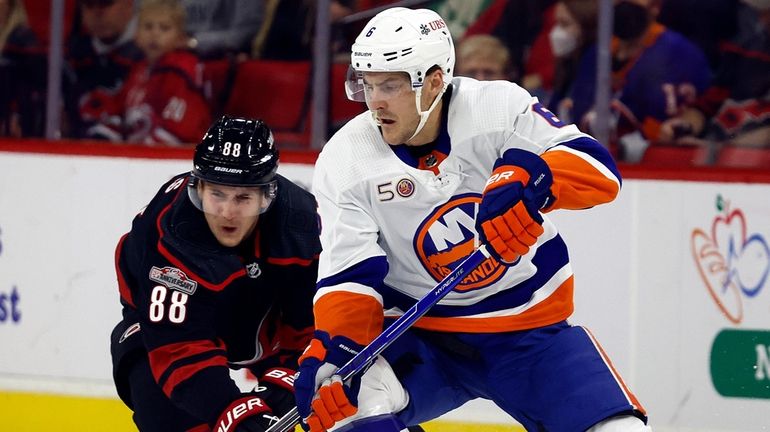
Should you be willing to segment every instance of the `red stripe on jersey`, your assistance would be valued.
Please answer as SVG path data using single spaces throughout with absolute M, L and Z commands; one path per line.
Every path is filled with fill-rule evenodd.
M 222 290 L 230 284 L 235 279 L 246 275 L 245 268 L 238 271 L 232 274 L 222 282 L 218 284 L 213 284 L 207 281 L 199 275 L 188 268 L 183 262 L 178 259 L 163 245 L 162 241 L 165 234 L 161 226 L 161 220 L 178 198 L 181 191 L 187 191 L 185 186 L 179 188 L 177 195 L 170 204 L 165 207 L 159 214 L 156 221 L 156 225 L 159 233 L 158 246 L 158 251 L 170 262 L 183 271 L 190 277 L 195 280 L 208 289 L 217 292 Z
M 551 211 L 558 208 L 569 209 L 583 209 L 588 208 L 611 201 L 616 197 L 619 191 L 619 184 L 607 177 L 582 158 L 566 151 L 550 151 L 543 154 L 543 158 L 549 166 L 553 175 L 553 183 L 551 190 L 555 198 L 555 203 L 547 211 Z
M 129 234 L 124 234 L 120 239 L 115 252 L 115 265 L 118 282 L 119 292 L 121 297 L 126 303 L 135 308 L 131 291 L 120 268 L 119 259 L 122 249 L 123 244 L 128 235 Z
M 260 229 L 256 229 L 255 235 L 254 248 L 254 256 L 259 259 L 261 256 L 261 246 L 260 248 L 261 242 L 260 238 L 261 236 L 261 231 Z
M 267 262 L 272 264 L 279 265 L 291 265 L 310 266 L 318 259 L 318 255 L 316 255 L 311 259 L 306 259 L 295 257 L 284 258 L 280 258 L 268 257 Z
M 209 367 L 219 367 L 228 368 L 227 361 L 224 356 L 216 356 L 205 361 L 191 364 L 176 369 L 169 377 L 163 385 L 163 391 L 169 398 L 177 385 L 185 381 L 197 373 Z
M 325 331 L 332 337 L 342 335 L 361 345 L 366 345 L 382 332 L 384 317 L 384 312 L 381 304 L 372 296 L 344 291 L 333 291 L 320 297 L 314 304 L 314 315 L 316 319 L 316 328 Z
M 223 343 L 216 344 L 210 340 L 198 340 L 196 341 L 187 341 L 164 345 L 148 352 L 148 356 L 152 372 L 156 381 L 158 381 L 164 372 L 170 367 L 172 363 L 189 357 L 212 351 L 223 351 Z M 226 360 L 224 356 L 220 356 L 222 364 L 226 365 Z
M 312 338 L 314 327 L 310 326 L 300 330 L 295 329 L 289 325 L 281 323 L 277 333 L 278 333 L 276 338 L 281 343 L 280 348 L 282 349 L 294 351 L 303 351 Z
M 564 282 L 546 299 L 521 314 L 496 317 L 475 318 L 469 317 L 422 317 L 415 323 L 415 327 L 429 330 L 455 332 L 480 333 L 491 333 L 523 330 L 550 325 L 567 319 L 572 313 L 574 309 L 573 299 L 574 277 L 572 276 Z
M 606 353 L 592 333 L 591 331 L 584 327 L 580 326 L 587 334 L 599 352 L 605 363 L 610 369 L 616 380 L 629 401 L 634 407 L 636 409 L 644 415 L 647 415 L 646 411 L 633 393 L 629 389 L 617 371 Z
M 734 43 L 728 42 L 723 42 L 718 45 L 721 51 L 728 52 L 737 54 L 742 57 L 757 60 L 768 63 L 770 63 L 770 55 L 764 52 L 755 50 L 750 50 L 743 47 Z

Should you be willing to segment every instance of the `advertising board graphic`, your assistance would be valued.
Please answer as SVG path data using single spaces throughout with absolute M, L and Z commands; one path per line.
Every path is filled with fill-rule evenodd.
M 767 287 L 770 270 L 770 250 L 766 239 L 761 233 L 753 231 L 753 226 L 741 208 L 732 208 L 729 201 L 717 194 L 715 205 L 717 213 L 708 229 L 696 228 L 691 233 L 691 251 L 702 282 L 722 317 L 730 327 L 719 331 L 712 344 L 710 356 L 710 376 L 715 389 L 721 396 L 732 397 L 770 399 L 770 329 L 744 328 L 748 303 L 758 301 L 758 297 Z

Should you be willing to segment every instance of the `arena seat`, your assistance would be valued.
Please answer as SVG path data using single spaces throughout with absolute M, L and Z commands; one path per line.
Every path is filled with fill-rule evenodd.
M 702 146 L 683 146 L 653 145 L 646 149 L 640 164 L 645 164 L 663 167 L 676 167 L 703 166 L 709 164 L 710 148 Z
M 39 0 L 23 0 L 24 7 L 27 14 L 28 24 L 40 41 L 43 46 L 47 48 L 50 42 L 51 12 L 51 2 Z M 76 0 L 64 0 L 63 31 L 63 40 L 66 41 L 72 31 L 76 13 Z
M 233 85 L 236 69 L 236 65 L 234 61 L 227 58 L 208 60 L 202 62 L 203 68 L 203 89 L 206 100 L 211 104 L 211 108 L 214 115 L 218 115 L 221 111 L 226 103 Z
M 715 165 L 725 167 L 756 168 L 762 168 L 770 170 L 770 148 L 741 147 L 733 146 L 725 146 L 718 152 Z
M 277 141 L 290 145 L 308 146 L 310 131 L 309 117 L 311 92 L 311 63 L 307 61 L 296 62 L 260 60 L 248 60 L 238 65 L 232 89 L 224 108 L 224 113 L 228 114 L 263 119 L 275 133 Z
M 329 123 L 334 130 L 342 126 L 346 122 L 367 109 L 364 103 L 352 101 L 347 98 L 345 91 L 345 84 L 346 76 L 349 65 L 348 63 L 334 63 L 332 66 L 330 76 L 331 83 L 330 88 L 330 114 Z

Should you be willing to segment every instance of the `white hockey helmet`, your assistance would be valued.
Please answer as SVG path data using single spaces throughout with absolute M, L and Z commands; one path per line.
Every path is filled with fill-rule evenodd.
M 367 102 L 367 94 L 363 79 L 363 72 L 404 72 L 409 75 L 412 89 L 415 93 L 415 103 L 421 120 L 412 137 L 416 136 L 424 126 L 430 114 L 437 105 L 452 78 L 455 62 L 455 51 L 452 37 L 443 19 L 434 11 L 427 9 L 412 9 L 396 7 L 381 11 L 370 20 L 356 39 L 351 50 L 351 64 L 345 86 L 348 98 L 355 101 Z M 426 74 L 434 66 L 440 67 L 443 72 L 443 89 L 426 111 L 422 111 L 420 101 L 422 88 Z M 373 114 L 376 122 L 377 117 Z
M 427 71 L 437 64 L 443 71 L 445 88 L 451 80 L 455 62 L 455 52 L 452 37 L 443 19 L 434 11 L 427 9 L 412 9 L 397 7 L 382 11 L 371 19 L 356 39 L 352 46 L 351 69 L 359 74 L 363 72 L 406 72 L 410 77 L 413 89 L 421 88 Z M 364 101 L 363 87 L 360 81 L 351 76 L 346 87 L 347 94 L 351 100 Z

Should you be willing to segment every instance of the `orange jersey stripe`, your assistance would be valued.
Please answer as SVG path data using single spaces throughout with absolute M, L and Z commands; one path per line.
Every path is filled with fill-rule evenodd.
M 497 317 L 473 318 L 452 317 L 448 318 L 432 317 L 422 317 L 415 323 L 415 327 L 422 328 L 428 330 L 471 333 L 504 332 L 522 330 L 545 326 L 565 320 L 571 315 L 574 309 L 573 297 L 574 277 L 572 276 L 565 281 L 546 299 L 530 309 L 520 314 Z
M 555 198 L 554 206 L 550 207 L 548 212 L 557 208 L 568 209 L 583 209 L 588 208 L 611 201 L 616 197 L 619 191 L 619 185 L 613 180 L 608 178 L 589 163 L 580 157 L 565 151 L 550 151 L 541 155 L 551 169 L 554 181 L 551 190 Z
M 312 339 L 307 347 L 303 353 L 298 360 L 300 364 L 306 359 L 311 357 L 321 361 L 325 358 L 326 354 L 326 349 L 321 341 L 317 339 Z
M 367 295 L 342 291 L 334 291 L 324 295 L 317 300 L 314 305 L 314 314 L 316 318 L 316 328 L 325 331 L 332 337 L 339 335 L 344 335 L 359 344 L 366 345 L 381 333 L 384 319 L 383 307 L 377 299 Z
M 590 330 L 581 326 L 586 332 L 599 352 L 605 362 L 610 369 L 619 385 L 631 404 L 640 412 L 644 415 L 647 415 L 646 411 L 633 393 L 629 389 L 616 369 L 610 360 L 609 357 L 599 343 Z

